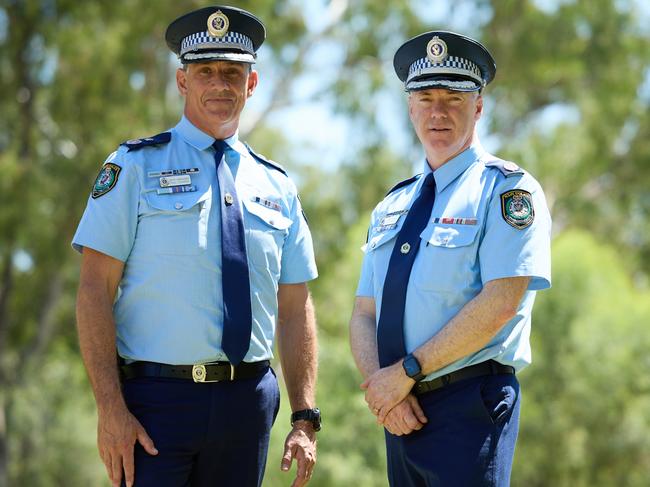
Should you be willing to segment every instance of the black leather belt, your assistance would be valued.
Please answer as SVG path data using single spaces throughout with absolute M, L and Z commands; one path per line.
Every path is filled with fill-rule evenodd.
M 171 365 L 152 362 L 140 361 L 122 365 L 121 370 L 124 379 L 129 379 L 141 377 L 157 377 L 187 379 L 196 382 L 204 383 L 254 378 L 259 376 L 269 368 L 271 362 L 267 360 L 253 363 L 242 362 L 238 365 L 234 366 L 228 362 L 218 362 L 190 365 Z
M 513 367 L 501 364 L 493 360 L 489 360 L 475 365 L 469 366 L 431 380 L 416 383 L 412 390 L 414 394 L 418 395 L 439 389 L 453 383 L 472 378 L 488 375 L 511 374 L 515 374 L 515 370 Z

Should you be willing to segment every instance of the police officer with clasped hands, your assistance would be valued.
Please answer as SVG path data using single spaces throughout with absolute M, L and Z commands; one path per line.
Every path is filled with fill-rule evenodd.
M 99 452 L 113 485 L 162 487 L 199 486 L 259 486 L 262 482 L 271 428 L 279 408 L 279 385 L 269 364 L 276 334 L 292 415 L 281 466 L 286 471 L 296 459 L 297 471 L 293 486 L 303 486 L 309 481 L 316 458 L 316 432 L 320 427 L 320 414 L 314 403 L 317 360 L 315 318 L 306 282 L 317 277 L 310 232 L 294 184 L 281 166 L 253 152 L 238 136 L 239 117 L 248 98 L 254 93 L 260 75 L 252 68 L 266 32 L 260 20 L 245 10 L 222 6 L 195 10 L 173 21 L 166 31 L 166 42 L 183 64 L 176 72 L 177 87 L 185 100 L 184 115 L 175 127 L 155 136 L 126 141 L 103 164 L 72 243 L 83 254 L 77 308 L 80 348 L 97 402 Z
M 385 429 L 389 485 L 399 487 L 508 486 L 519 421 L 519 385 L 515 374 L 530 363 L 531 313 L 536 291 L 550 287 L 550 218 L 542 188 L 530 174 L 513 163 L 497 158 L 483 150 L 476 134 L 476 125 L 483 112 L 482 89 L 495 78 L 496 64 L 485 47 L 471 38 L 446 31 L 431 31 L 403 43 L 394 56 L 394 67 L 407 92 L 409 116 L 426 155 L 421 173 L 394 186 L 372 214 L 350 330 L 353 356 L 365 380 L 361 385 L 370 410 Z

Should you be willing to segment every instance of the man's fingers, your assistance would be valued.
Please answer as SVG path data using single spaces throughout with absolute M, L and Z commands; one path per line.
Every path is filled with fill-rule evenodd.
M 426 423 L 427 419 L 422 408 L 421 407 L 417 398 L 413 395 L 409 395 L 407 398 L 413 412 L 417 418 L 421 423 Z
M 142 446 L 146 452 L 150 455 L 157 455 L 158 451 L 155 447 L 153 440 L 149 436 L 144 428 L 140 424 L 137 430 L 137 440 Z
M 396 422 L 400 430 L 401 434 L 406 435 L 410 434 L 413 430 L 407 422 L 403 411 L 395 411 L 395 412 L 398 416 Z M 399 408 L 402 409 L 404 408 Z
M 310 453 L 299 448 L 296 452 L 295 456 L 297 463 L 297 472 L 292 487 L 302 487 L 308 483 L 312 475 L 315 459 Z
M 122 479 L 122 474 L 123 468 L 121 455 L 115 452 L 111 456 L 111 473 L 110 477 L 112 482 L 113 487 L 119 487 Z
M 308 475 L 308 462 L 303 451 L 300 449 L 296 453 L 297 469 L 296 476 L 297 481 L 301 479 L 303 480 L 307 479 Z
M 377 421 L 380 423 L 384 423 L 386 418 L 386 417 L 391 410 L 384 407 L 383 407 L 376 413 L 377 417 Z
M 110 452 L 107 450 L 101 450 L 100 452 L 100 456 L 105 466 L 109 480 L 113 481 L 112 480 L 112 461 Z
M 389 421 L 384 424 L 384 426 L 389 432 L 390 433 L 397 436 L 401 436 L 402 434 L 401 430 L 400 429 L 396 427 L 395 423 L 391 421 Z
M 367 380 L 360 384 L 360 388 L 363 390 L 365 390 L 367 389 L 369 384 L 369 380 Z
M 282 471 L 286 471 L 290 470 L 292 462 L 292 460 L 294 456 L 294 447 L 288 446 L 290 445 L 285 445 L 284 455 L 283 455 L 281 463 L 281 469 Z
M 126 487 L 132 487 L 134 482 L 134 455 L 133 446 L 130 446 L 124 453 L 122 457 L 124 473 L 124 477 L 126 485 Z
M 423 425 L 419 421 L 415 415 L 412 411 L 407 411 L 402 418 L 403 424 L 404 424 L 404 428 L 408 430 L 406 433 L 407 434 L 413 431 L 413 430 L 417 430 L 421 429 Z

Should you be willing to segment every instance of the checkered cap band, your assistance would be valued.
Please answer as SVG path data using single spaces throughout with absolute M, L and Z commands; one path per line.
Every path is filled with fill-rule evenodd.
M 246 35 L 239 33 L 230 31 L 224 36 L 219 38 L 211 36 L 207 31 L 193 34 L 184 38 L 181 43 L 180 56 L 192 51 L 207 49 L 241 49 L 251 54 L 255 53 L 252 40 Z
M 427 57 L 419 59 L 412 64 L 409 69 L 409 73 L 406 82 L 407 84 L 415 78 L 424 75 L 447 74 L 466 76 L 477 81 L 480 85 L 484 84 L 480 69 L 476 64 L 466 59 L 455 56 L 448 56 L 443 62 L 434 64 Z

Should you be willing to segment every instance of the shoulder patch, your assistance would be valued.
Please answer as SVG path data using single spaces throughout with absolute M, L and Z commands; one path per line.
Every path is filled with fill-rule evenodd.
M 531 193 L 527 191 L 518 189 L 514 189 L 501 194 L 501 200 L 502 216 L 507 223 L 517 229 L 523 229 L 531 225 L 534 220 L 534 210 Z
M 171 132 L 164 132 L 159 134 L 141 139 L 136 139 L 128 140 L 120 144 L 126 146 L 129 152 L 131 151 L 138 150 L 144 147 L 150 146 L 154 146 L 168 143 L 171 139 Z
M 387 196 L 393 192 L 414 182 L 421 177 L 423 173 L 419 173 L 412 177 L 402 181 L 398 183 L 394 186 L 387 192 L 385 196 Z
M 117 184 L 118 178 L 122 168 L 116 164 L 112 163 L 105 163 L 102 167 L 94 183 L 91 195 L 94 200 L 110 192 L 115 186 Z
M 494 167 L 498 169 L 507 177 L 513 175 L 521 175 L 525 173 L 518 165 L 513 162 L 497 158 L 485 161 L 485 167 Z
M 260 162 L 282 173 L 286 176 L 288 176 L 287 172 L 281 165 L 276 162 L 266 158 L 265 156 L 256 153 L 252 149 L 247 143 L 243 143 L 253 157 Z

